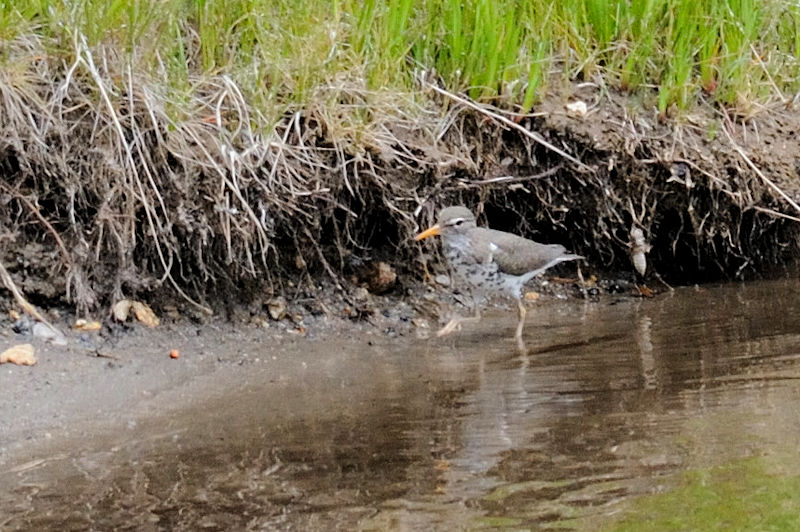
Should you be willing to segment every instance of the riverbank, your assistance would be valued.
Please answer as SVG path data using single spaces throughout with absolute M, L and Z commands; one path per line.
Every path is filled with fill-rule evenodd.
M 102 426 L 122 427 L 138 418 L 168 417 L 171 411 L 199 404 L 215 394 L 228 395 L 243 387 L 273 382 L 269 374 L 281 375 L 279 385 L 295 385 L 305 378 L 300 374 L 316 363 L 327 368 L 343 348 L 375 352 L 373 345 L 414 345 L 416 350 L 430 340 L 431 349 L 470 338 L 469 329 L 450 338 L 436 339 L 432 333 L 454 313 L 468 311 L 445 291 L 417 295 L 415 305 L 390 297 L 371 298 L 349 314 L 330 299 L 317 302 L 338 314 L 301 312 L 302 307 L 291 303 L 278 320 L 271 317 L 267 309 L 252 313 L 243 307 L 228 316 L 182 316 L 178 314 L 158 315 L 159 325 L 151 328 L 131 318 L 126 324 L 104 318 L 100 329 L 88 331 L 75 328 L 76 316 L 67 310 L 46 313 L 54 325 L 63 335 L 60 342 L 38 335 L 25 315 L 15 322 L 0 317 L 0 349 L 27 343 L 33 346 L 37 364 L 32 367 L 10 364 L 0 365 L 3 388 L 9 399 L 0 413 L 0 464 L 5 456 L 19 456 L 30 443 L 41 444 L 52 438 L 73 440 L 98 423 Z M 543 282 L 538 300 L 530 306 L 532 313 L 548 313 L 547 309 L 574 298 L 574 285 Z M 498 333 L 497 341 L 514 353 L 513 330 L 517 320 L 514 310 L 487 310 L 490 319 L 505 324 L 507 335 Z M 247 367 L 260 376 L 250 381 Z M 630 300 L 633 291 L 619 297 Z
M 754 276 L 797 258 L 798 184 L 794 137 L 800 126 L 797 104 L 796 5 L 777 1 L 754 4 L 654 2 L 642 13 L 619 1 L 614 14 L 569 4 L 455 3 L 318 4 L 310 0 L 289 7 L 253 2 L 187 4 L 177 1 L 104 4 L 86 0 L 73 5 L 15 2 L 0 26 L 6 41 L 0 103 L 0 259 L 23 294 L 44 307 L 68 304 L 87 316 L 129 297 L 163 308 L 185 303 L 200 313 L 225 313 L 230 300 L 247 305 L 256 297 L 314 298 L 321 279 L 352 293 L 364 284 L 359 273 L 384 262 L 399 278 L 395 294 L 436 276 L 436 250 L 410 238 L 446 204 L 463 203 L 478 211 L 480 223 L 565 247 L 588 258 L 590 274 L 632 274 L 631 251 L 647 249 L 647 271 L 671 284 Z

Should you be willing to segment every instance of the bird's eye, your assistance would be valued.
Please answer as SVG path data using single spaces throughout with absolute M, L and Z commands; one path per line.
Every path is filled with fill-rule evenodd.
M 464 221 L 463 219 L 458 219 L 455 221 L 455 225 L 458 226 L 462 225 Z

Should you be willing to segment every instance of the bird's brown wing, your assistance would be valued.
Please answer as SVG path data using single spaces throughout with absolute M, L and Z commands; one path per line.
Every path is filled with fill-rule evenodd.
M 501 272 L 513 275 L 522 275 L 528 272 L 544 267 L 560 257 L 578 258 L 569 254 L 563 246 L 556 244 L 541 244 L 514 234 L 480 227 L 474 234 L 474 242 L 473 249 L 477 260 L 486 260 L 490 256 L 497 264 Z

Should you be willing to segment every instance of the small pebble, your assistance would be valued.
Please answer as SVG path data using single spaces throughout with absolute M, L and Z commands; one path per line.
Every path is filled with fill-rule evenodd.
M 274 320 L 279 321 L 283 319 L 286 315 L 286 307 L 287 303 L 285 298 L 280 296 L 272 299 L 267 303 L 267 306 L 270 317 Z

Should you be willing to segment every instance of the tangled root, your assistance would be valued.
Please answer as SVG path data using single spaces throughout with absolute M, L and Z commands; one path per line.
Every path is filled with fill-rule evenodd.
M 758 150 L 744 135 L 753 123 L 721 122 L 725 135 L 712 139 L 698 126 L 633 119 L 610 97 L 598 101 L 584 118 L 569 116 L 561 100 L 543 101 L 534 116 L 513 115 L 475 103 L 423 82 L 421 92 L 401 95 L 369 91 L 355 84 L 322 87 L 305 110 L 284 109 L 269 117 L 253 108 L 228 76 L 198 80 L 187 97 L 143 75 L 112 68 L 111 49 L 91 50 L 78 40 L 73 64 L 61 68 L 40 59 L 21 74 L 8 68 L 0 73 L 0 258 L 28 292 L 68 300 L 83 310 L 167 286 L 190 303 L 208 312 L 207 296 L 216 289 L 249 291 L 253 282 L 274 293 L 323 273 L 339 284 L 355 263 L 377 256 L 418 275 L 425 260 L 422 247 L 410 238 L 445 203 L 475 204 L 494 226 L 546 241 L 564 242 L 600 267 L 629 269 L 630 229 L 640 228 L 651 246 L 650 261 L 657 270 L 683 282 L 763 270 L 765 265 L 796 255 L 797 206 L 784 190 L 794 168 L 777 154 Z M 785 125 L 773 117 L 762 118 L 776 136 Z M 36 289 L 34 278 L 44 279 L 58 294 Z M 720 125 L 709 112 L 708 123 Z

